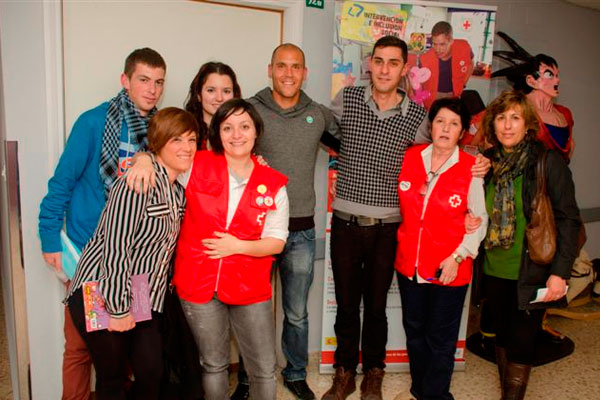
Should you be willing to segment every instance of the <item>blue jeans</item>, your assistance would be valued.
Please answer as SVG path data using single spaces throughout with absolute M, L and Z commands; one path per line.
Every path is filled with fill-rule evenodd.
M 276 264 L 280 272 L 282 287 L 282 299 L 284 315 L 282 338 L 282 349 L 287 361 L 287 366 L 281 371 L 285 381 L 296 381 L 306 379 L 306 367 L 308 363 L 308 313 L 307 306 L 309 290 L 313 280 L 314 272 L 315 242 L 315 229 L 311 228 L 306 230 L 290 232 L 284 250 L 277 258 Z M 238 383 L 248 384 L 248 379 L 245 370 L 245 358 L 240 357 L 240 365 L 238 371 Z
M 282 339 L 282 349 L 288 363 L 281 373 L 286 381 L 306 380 L 306 367 L 308 363 L 308 313 L 307 306 L 309 290 L 313 280 L 314 272 L 315 242 L 315 229 L 311 228 L 306 230 L 290 232 L 284 249 L 277 259 L 282 285 L 282 301 L 284 316 Z
M 242 306 L 228 305 L 215 298 L 209 302 L 202 304 L 188 302 L 182 299 L 181 304 L 198 347 L 200 355 L 200 363 L 203 371 L 202 380 L 206 400 L 228 400 L 229 379 L 227 370 L 230 362 L 230 339 L 229 328 L 231 327 L 237 339 L 240 350 L 248 370 L 251 397 L 255 399 L 276 400 L 276 392 L 275 369 L 276 364 L 275 353 L 275 340 L 272 300 Z
M 428 400 L 450 400 L 455 399 L 449 391 L 454 365 L 454 359 L 464 301 L 468 285 L 456 287 L 417 283 L 398 273 L 398 280 L 402 305 L 402 318 L 405 331 L 412 380 L 411 393 L 419 399 Z

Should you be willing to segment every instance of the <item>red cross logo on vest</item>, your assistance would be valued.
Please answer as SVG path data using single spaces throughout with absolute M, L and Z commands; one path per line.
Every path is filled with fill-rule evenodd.
M 459 195 L 455 194 L 449 198 L 449 203 L 451 207 L 455 208 L 461 205 L 462 201 L 461 197 Z
M 258 215 L 256 220 L 259 226 L 262 226 L 264 218 L 265 218 L 266 214 L 266 212 L 264 211 Z
M 468 19 L 464 21 L 462 25 L 464 30 L 467 31 L 470 29 L 471 25 L 470 21 Z

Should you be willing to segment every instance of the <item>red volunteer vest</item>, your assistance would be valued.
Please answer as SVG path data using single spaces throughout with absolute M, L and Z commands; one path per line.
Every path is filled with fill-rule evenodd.
M 460 39 L 454 39 L 451 49 L 451 58 L 452 80 L 453 94 L 459 98 L 466 83 L 467 73 L 471 68 L 473 64 L 471 53 L 471 49 L 467 41 Z M 431 96 L 425 100 L 425 108 L 429 109 L 431 105 L 436 99 L 439 75 L 439 58 L 433 49 L 430 49 L 420 57 L 421 66 L 427 68 L 431 71 L 431 75 L 430 79 L 423 83 L 423 88 L 431 93 Z
M 228 203 L 228 171 L 225 157 L 209 151 L 201 151 L 196 153 L 192 171 L 186 190 L 187 205 L 177 245 L 173 282 L 180 297 L 187 301 L 197 303 L 205 303 L 211 300 L 216 292 L 218 299 L 227 304 L 238 305 L 252 304 L 270 299 L 272 294 L 270 275 L 273 257 L 254 257 L 243 255 L 234 255 L 215 260 L 211 259 L 203 252 L 207 249 L 202 245 L 202 239 L 214 237 L 214 232 L 227 232 L 242 240 L 257 240 L 261 238 L 266 214 L 271 210 L 276 209 L 275 200 L 276 193 L 287 183 L 287 178 L 282 174 L 268 167 L 259 165 L 253 157 L 254 168 L 229 227 L 226 227 L 226 222 Z
M 467 198 L 472 177 L 471 168 L 475 161 L 474 157 L 459 150 L 459 162 L 440 175 L 431 194 L 422 221 L 421 217 L 425 197 L 419 193 L 426 181 L 426 174 L 423 164 L 421 153 L 428 145 L 412 146 L 405 154 L 401 172 L 398 178 L 398 189 L 402 222 L 397 234 L 398 244 L 395 265 L 396 270 L 408 278 L 412 278 L 417 270 L 420 277 L 439 284 L 435 276 L 441 262 L 455 251 L 462 241 L 465 233 L 465 217 L 468 211 Z M 448 286 L 461 286 L 469 283 L 472 276 L 472 258 L 467 258 L 459 265 L 456 279 Z
M 569 130 L 569 138 L 565 147 L 565 148 L 560 147 L 551 135 L 545 123 L 539 118 L 539 130 L 537 139 L 543 143 L 546 148 L 553 150 L 560 154 L 567 163 L 569 163 L 573 144 L 572 137 L 572 130 L 574 123 L 572 114 L 569 108 L 556 104 L 555 105 L 558 111 L 562 113 L 567 121 L 567 125 Z

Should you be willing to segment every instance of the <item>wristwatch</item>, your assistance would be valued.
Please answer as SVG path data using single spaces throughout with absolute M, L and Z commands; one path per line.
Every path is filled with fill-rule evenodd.
M 453 258 L 457 263 L 458 264 L 462 263 L 464 260 L 464 259 L 461 255 L 457 253 L 453 253 L 452 256 Z

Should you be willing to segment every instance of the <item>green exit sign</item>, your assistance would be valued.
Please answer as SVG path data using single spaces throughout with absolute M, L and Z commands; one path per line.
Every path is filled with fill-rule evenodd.
M 322 9 L 324 9 L 324 4 L 325 0 L 306 0 L 306 6 L 308 7 L 312 7 Z

